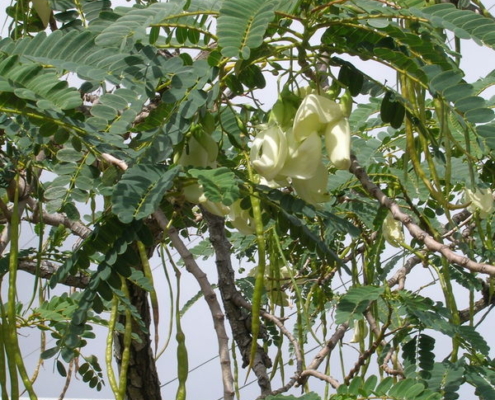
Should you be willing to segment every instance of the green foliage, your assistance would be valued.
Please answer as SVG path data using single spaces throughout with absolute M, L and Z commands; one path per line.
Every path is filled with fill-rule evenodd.
M 495 83 L 495 72 L 469 83 L 463 49 L 467 42 L 495 48 L 495 22 L 482 2 L 433 3 L 421 0 L 375 1 L 263 0 L 136 0 L 128 7 L 115 7 L 107 0 L 49 0 L 53 16 L 46 30 L 29 0 L 13 0 L 6 10 L 10 20 L 9 37 L 0 39 L 0 268 L 3 299 L 17 299 L 26 286 L 15 274 L 19 268 L 37 276 L 30 305 L 10 301 L 0 306 L 0 384 L 3 398 L 19 398 L 21 385 L 30 388 L 20 350 L 8 345 L 21 327 L 37 327 L 55 339 L 39 356 L 69 380 L 72 362 L 78 362 L 80 379 L 99 391 L 112 371 L 112 336 L 122 335 L 133 352 L 144 350 L 150 364 L 156 361 L 148 341 L 150 320 L 160 327 L 157 295 L 172 299 L 181 288 L 179 278 L 173 288 L 166 269 L 167 289 L 156 288 L 149 265 L 156 246 L 175 247 L 169 256 L 185 269 L 174 272 L 197 278 L 202 291 L 169 309 L 176 324 L 181 396 L 185 397 L 189 336 L 179 318 L 206 295 L 221 348 L 222 376 L 228 380 L 233 365 L 235 379 L 246 378 L 237 368 L 237 353 L 261 383 L 283 381 L 286 386 L 267 399 L 341 400 L 383 398 L 398 400 L 458 399 L 469 384 L 479 399 L 495 399 L 495 375 L 490 354 L 493 341 L 479 329 L 491 308 L 493 266 L 495 221 L 490 195 L 495 187 L 495 99 L 487 97 Z M 335 170 L 328 138 L 338 126 L 342 143 L 349 139 L 353 156 L 350 170 Z M 106 375 L 95 356 L 85 356 L 87 342 L 95 338 L 94 325 L 115 328 L 107 340 Z M 291 158 L 309 168 L 321 164 L 309 180 L 275 173 L 271 182 L 262 178 L 263 165 L 282 171 Z M 269 339 L 260 342 L 256 359 L 248 360 L 253 343 L 249 330 L 250 315 L 255 315 L 251 333 L 256 331 L 261 308 L 274 316 L 265 322 Z M 181 157 L 201 134 L 209 135 L 208 168 L 191 157 L 185 163 Z M 398 222 L 397 230 L 409 230 L 401 243 L 389 243 L 382 227 L 391 208 Z M 324 393 L 288 391 L 291 385 L 311 386 L 315 371 L 302 372 L 307 367 L 316 369 L 328 384 Z M 279 123 L 282 133 L 263 142 L 257 164 L 250 158 L 262 131 Z M 124 398 L 126 374 L 140 375 L 133 360 L 112 385 L 118 399 Z M 330 111 L 301 101 L 311 92 L 343 106 Z M 220 288 L 211 283 L 196 260 L 210 261 L 215 258 Z M 489 204 L 464 203 L 466 189 L 486 191 Z M 16 249 L 17 231 L 34 233 L 38 240 Z M 49 279 L 49 288 L 75 285 L 77 290 L 56 295 L 45 290 L 43 279 Z M 313 205 L 302 199 L 305 189 L 330 200 Z M 309 143 L 322 146 L 313 159 L 299 157 Z M 252 264 L 267 268 L 256 280 L 248 273 Z M 140 289 L 151 294 L 153 318 L 146 314 L 146 296 Z M 374 69 L 378 63 L 386 68 L 386 79 Z M 203 209 L 216 211 L 222 216 L 200 215 Z M 272 375 L 261 375 L 260 358 Z M 283 122 L 270 109 L 275 100 Z M 157 351 L 161 332 L 157 329 L 153 341 Z M 230 269 L 233 256 L 240 261 L 234 272 Z M 129 363 L 125 349 L 120 360 Z
M 380 287 L 364 286 L 366 287 L 354 287 L 348 290 L 346 294 L 342 296 L 337 306 L 337 311 L 335 319 L 339 324 L 356 320 L 362 319 L 363 317 L 362 313 L 369 307 L 370 303 L 378 299 L 383 293 L 384 289 Z
M 209 201 L 222 203 L 228 206 L 234 203 L 240 196 L 240 192 L 235 178 L 235 174 L 227 168 L 222 167 L 211 170 L 205 170 L 191 169 L 188 171 L 193 177 L 197 178 L 199 183 L 203 186 L 205 194 Z
M 219 45 L 222 49 L 222 55 L 226 57 L 238 57 L 244 59 L 250 59 L 251 49 L 257 48 L 262 44 L 265 32 L 269 24 L 274 18 L 274 14 L 279 2 L 278 0 L 268 0 L 270 1 L 256 0 L 247 3 L 240 0 L 224 1 L 220 10 L 217 31 Z
M 129 223 L 134 220 L 140 220 L 149 216 L 157 209 L 160 202 L 166 192 L 172 187 L 174 179 L 180 171 L 178 167 L 170 168 L 160 165 L 151 165 L 137 164 L 126 171 L 113 191 L 112 200 L 114 212 L 123 223 Z

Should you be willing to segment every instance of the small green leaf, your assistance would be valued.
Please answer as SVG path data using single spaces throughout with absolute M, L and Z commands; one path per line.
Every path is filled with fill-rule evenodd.
M 59 347 L 54 347 L 44 351 L 40 354 L 40 358 L 44 360 L 54 357 L 55 355 L 59 353 L 60 350 Z
M 59 373 L 62 377 L 66 377 L 67 376 L 67 372 L 63 363 L 59 360 L 56 361 L 56 366 Z
M 229 206 L 240 197 L 239 188 L 235 179 L 235 174 L 229 169 L 225 167 L 221 167 L 213 170 L 206 170 L 192 169 L 188 171 L 192 176 L 198 178 L 199 183 L 203 185 L 204 192 L 209 201 L 222 203 L 225 205 Z

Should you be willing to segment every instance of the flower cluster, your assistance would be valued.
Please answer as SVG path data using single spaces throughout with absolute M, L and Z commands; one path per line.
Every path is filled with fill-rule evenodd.
M 184 198 L 191 203 L 200 205 L 209 212 L 215 215 L 222 216 L 228 216 L 233 226 L 240 232 L 247 235 L 255 232 L 255 226 L 248 210 L 243 210 L 240 205 L 240 200 L 229 206 L 227 206 L 220 202 L 211 202 L 205 195 L 203 186 L 199 183 L 195 181 L 183 186 L 183 192 Z M 217 168 L 218 144 L 208 133 L 198 129 L 192 134 L 182 152 L 176 155 L 176 162 L 186 167 L 205 168 Z
M 340 105 L 334 101 L 316 94 L 308 94 L 302 101 L 297 111 L 280 98 L 274 106 L 271 116 L 271 123 L 263 127 L 254 140 L 251 149 L 250 156 L 252 165 L 259 175 L 271 186 L 277 186 L 290 182 L 298 195 L 306 201 L 314 204 L 329 201 L 329 195 L 327 191 L 328 171 L 322 161 L 322 136 L 324 139 L 329 159 L 336 168 L 345 170 L 350 167 L 350 146 L 351 134 L 348 121 Z

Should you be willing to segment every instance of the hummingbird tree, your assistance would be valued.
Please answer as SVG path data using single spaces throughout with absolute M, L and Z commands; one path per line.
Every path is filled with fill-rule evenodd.
M 161 399 L 161 383 L 170 377 L 161 376 L 155 365 L 163 344 L 159 319 L 174 325 L 165 356 L 174 358 L 177 366 L 177 399 L 187 399 L 189 361 L 187 331 L 181 322 L 184 309 L 204 300 L 211 314 L 212 326 L 197 326 L 197 330 L 214 329 L 219 366 L 218 383 L 225 399 L 241 398 L 240 386 L 247 375 L 257 379 L 259 399 L 456 399 L 467 389 L 478 399 L 495 399 L 495 366 L 490 348 L 494 339 L 481 333 L 493 307 L 495 146 L 494 99 L 489 96 L 495 72 L 471 81 L 465 75 L 472 66 L 462 54 L 471 43 L 491 49 L 495 46 L 495 21 L 483 1 L 365 0 L 208 0 L 132 1 L 123 8 L 105 0 L 12 0 L 6 8 L 8 33 L 0 41 L 0 336 L 0 385 L 3 399 L 37 398 L 37 370 L 26 368 L 18 334 L 28 328 L 42 338 L 38 364 L 53 365 L 66 380 L 61 399 L 76 375 L 96 391 L 109 386 L 116 399 Z M 180 301 L 181 274 L 193 277 L 201 295 L 184 305 Z M 87 353 L 95 324 L 107 329 L 103 354 Z M 198 260 L 212 259 L 217 273 L 207 275 Z M 149 259 L 158 256 L 164 268 L 152 272 Z M 166 310 L 159 307 L 163 292 L 174 299 Z M 36 241 L 23 245 L 22 232 L 34 232 Z M 34 285 L 27 287 L 19 272 L 32 274 Z M 165 275 L 168 287 L 155 285 L 157 274 Z M 21 301 L 20 292 L 31 291 L 31 301 Z M 318 346 L 316 354 L 307 352 L 309 344 Z

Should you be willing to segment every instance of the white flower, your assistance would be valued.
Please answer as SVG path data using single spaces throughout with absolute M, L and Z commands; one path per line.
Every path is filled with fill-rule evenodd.
M 312 204 L 323 203 L 330 200 L 330 195 L 327 190 L 328 178 L 329 174 L 324 164 L 320 162 L 314 176 L 309 179 L 292 179 L 292 185 L 299 196 L 300 197 L 307 202 Z
M 247 235 L 254 234 L 256 230 L 255 223 L 254 219 L 250 216 L 249 210 L 245 210 L 240 207 L 241 200 L 238 200 L 231 205 L 229 216 L 230 221 L 233 226 L 241 233 Z
M 185 166 L 190 166 L 203 168 L 207 167 L 216 168 L 216 161 L 218 154 L 218 145 L 212 137 L 207 132 L 195 132 L 190 138 L 181 155 L 178 161 L 179 164 Z
M 321 162 L 322 144 L 321 138 L 315 130 L 301 142 L 297 142 L 292 130 L 288 130 L 287 135 L 288 153 L 283 168 L 279 171 L 279 175 L 300 179 L 308 179 L 313 177 L 318 167 Z
M 327 125 L 325 132 L 325 142 L 330 161 L 337 169 L 344 170 L 348 170 L 351 164 L 350 151 L 351 133 L 349 123 L 347 118 L 343 118 L 334 125 Z
M 282 168 L 287 155 L 287 141 L 284 133 L 278 126 L 274 125 L 267 128 L 259 132 L 253 142 L 251 149 L 250 156 L 251 162 L 256 171 L 266 179 L 270 181 L 274 179 Z
M 479 210 L 479 217 L 483 219 L 490 215 L 494 211 L 494 207 L 493 192 L 489 189 L 484 189 L 478 188 L 473 191 L 466 188 L 465 191 L 465 200 L 472 203 L 468 206 L 468 210 L 472 212 Z
M 399 247 L 400 243 L 404 242 L 404 235 L 402 225 L 400 221 L 395 220 L 391 212 L 388 212 L 387 216 L 384 221 L 382 227 L 382 232 L 385 239 L 388 243 L 394 247 Z
M 295 115 L 293 129 L 296 140 L 301 141 L 314 132 L 320 132 L 329 124 L 333 125 L 343 118 L 344 116 L 338 103 L 325 97 L 314 94 L 309 94 L 304 98 Z
M 218 216 L 223 217 L 229 214 L 230 210 L 230 208 L 222 203 L 218 202 L 212 202 L 208 200 L 205 201 L 201 203 L 202 208 L 203 207 L 209 212 L 213 214 Z

